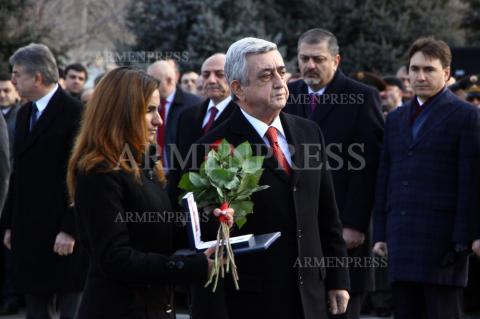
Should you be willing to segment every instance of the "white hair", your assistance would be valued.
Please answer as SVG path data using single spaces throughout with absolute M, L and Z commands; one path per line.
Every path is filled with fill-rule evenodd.
M 225 76 L 229 85 L 235 80 L 239 81 L 240 84 L 244 85 L 248 85 L 248 77 L 246 63 L 247 54 L 259 54 L 277 50 L 277 44 L 261 39 L 251 37 L 247 37 L 237 41 L 230 46 L 226 54 L 225 69 Z

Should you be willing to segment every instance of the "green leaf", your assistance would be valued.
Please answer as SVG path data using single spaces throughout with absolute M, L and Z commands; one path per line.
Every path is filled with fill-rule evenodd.
M 205 171 L 206 175 L 210 176 L 210 173 L 214 170 L 218 168 L 220 168 L 220 166 L 216 157 L 216 155 L 215 151 L 211 150 L 208 154 L 207 159 L 205 163 Z
M 253 174 L 262 169 L 263 162 L 264 158 L 263 156 L 255 156 L 253 157 L 247 158 L 242 164 L 242 170 L 246 173 L 248 173 Z
M 249 201 L 234 201 L 229 205 L 234 209 L 235 213 L 234 217 L 236 225 L 240 228 L 244 225 L 247 219 L 246 216 L 253 213 L 253 202 Z
M 189 179 L 193 187 L 198 188 L 208 187 L 209 185 L 208 180 L 200 176 L 200 174 L 194 172 L 190 172 L 189 175 Z
M 240 179 L 239 178 L 235 176 L 232 180 L 225 184 L 225 188 L 229 190 L 232 190 L 238 187 L 240 183 Z
M 230 156 L 231 147 L 229 143 L 228 143 L 226 139 L 223 139 L 219 145 L 218 144 L 218 149 L 217 153 L 218 153 L 221 159 L 228 158 L 226 157 Z
M 241 160 L 243 160 L 252 156 L 252 151 L 250 143 L 247 141 L 244 142 L 236 147 L 234 151 L 234 157 L 237 158 Z
M 220 187 L 223 187 L 228 183 L 234 179 L 235 175 L 235 173 L 223 168 L 218 168 L 213 170 L 212 170 L 209 175 L 209 176 L 212 181 L 213 182 Z
M 191 173 L 186 173 L 184 174 L 183 174 L 180 181 L 178 185 L 179 188 L 188 191 L 192 191 L 194 187 L 193 188 L 193 184 L 190 181 L 189 174 Z

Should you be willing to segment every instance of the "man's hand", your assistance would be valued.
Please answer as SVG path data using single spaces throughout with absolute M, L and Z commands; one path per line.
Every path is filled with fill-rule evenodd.
M 350 297 L 347 291 L 345 290 L 329 290 L 328 292 L 328 296 L 329 310 L 332 314 L 336 315 L 337 314 L 341 314 L 345 313 L 346 309 L 347 309 L 348 303 Z
M 3 242 L 6 247 L 10 250 L 11 250 L 11 231 L 10 229 L 6 229 L 4 235 L 4 237 Z
M 365 235 L 362 233 L 356 230 L 349 228 L 343 228 L 343 238 L 346 244 L 347 248 L 348 249 L 352 249 L 362 245 L 365 239 Z
M 480 257 L 480 239 L 476 239 L 472 244 L 472 250 L 476 255 Z
M 384 257 L 388 256 L 387 242 L 376 242 L 373 248 L 373 252 L 380 256 L 380 257 Z
M 68 234 L 63 232 L 60 232 L 56 237 L 55 243 L 53 248 L 54 252 L 60 255 L 61 256 L 66 256 L 73 253 L 75 242 L 74 238 Z

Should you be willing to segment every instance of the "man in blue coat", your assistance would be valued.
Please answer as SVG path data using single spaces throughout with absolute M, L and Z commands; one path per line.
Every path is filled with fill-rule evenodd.
M 392 285 L 395 318 L 445 318 L 452 319 L 461 317 L 461 292 L 467 281 L 468 251 L 473 235 L 473 219 L 479 211 L 474 197 L 478 195 L 478 167 L 480 143 L 480 116 L 474 106 L 460 100 L 444 86 L 450 75 L 451 51 L 445 42 L 431 38 L 421 38 L 414 42 L 408 53 L 408 68 L 410 80 L 415 94 L 412 100 L 388 115 L 386 122 L 384 144 L 378 176 L 374 217 L 374 251 L 388 255 L 390 280 Z

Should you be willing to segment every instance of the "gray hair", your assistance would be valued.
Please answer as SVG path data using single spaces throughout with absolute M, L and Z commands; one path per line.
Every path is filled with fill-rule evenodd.
M 259 54 L 277 50 L 277 44 L 261 39 L 251 37 L 247 37 L 237 41 L 230 46 L 226 54 L 226 58 L 224 70 L 225 72 L 225 76 L 229 85 L 235 80 L 239 81 L 240 84 L 244 85 L 248 85 L 248 79 L 246 63 L 247 54 Z
M 301 35 L 298 41 L 298 49 L 302 43 L 310 44 L 311 45 L 318 44 L 323 42 L 327 42 L 327 46 L 329 51 L 332 56 L 336 56 L 339 52 L 339 48 L 338 41 L 334 34 L 327 30 L 319 28 L 315 28 L 307 31 Z
M 58 82 L 59 76 L 58 69 L 55 58 L 49 48 L 42 44 L 33 43 L 20 48 L 10 57 L 9 61 L 11 65 L 18 65 L 23 67 L 26 73 L 33 75 L 39 72 L 42 76 L 42 83 L 47 85 Z

